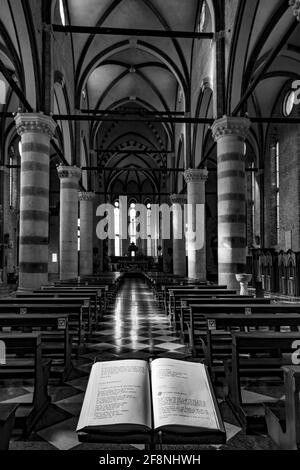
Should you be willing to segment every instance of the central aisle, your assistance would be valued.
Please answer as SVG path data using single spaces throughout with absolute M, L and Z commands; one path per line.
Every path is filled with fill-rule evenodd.
M 166 356 L 181 359 L 185 358 L 189 353 L 188 349 L 182 342 L 170 324 L 169 320 L 163 311 L 158 307 L 148 286 L 140 278 L 132 279 L 128 278 L 124 283 L 118 294 L 117 298 L 113 306 L 110 307 L 103 321 L 101 330 L 93 335 L 92 342 L 88 346 L 94 349 L 98 360 L 122 358 L 147 358 L 153 356 Z

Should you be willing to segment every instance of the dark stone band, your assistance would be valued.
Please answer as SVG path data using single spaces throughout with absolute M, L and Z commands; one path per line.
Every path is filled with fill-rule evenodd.
M 20 266 L 19 268 L 21 273 L 36 274 L 44 274 L 48 272 L 48 263 L 44 263 L 24 262 L 20 262 Z
M 42 221 L 48 221 L 49 217 L 49 213 L 45 211 L 31 210 L 24 210 L 20 212 L 20 219 L 23 220 Z

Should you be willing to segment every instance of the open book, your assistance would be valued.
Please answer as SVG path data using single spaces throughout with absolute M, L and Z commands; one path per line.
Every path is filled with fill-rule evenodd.
M 216 436 L 212 443 L 225 441 L 225 431 L 218 407 L 206 368 L 203 364 L 164 358 L 159 358 L 150 362 L 132 359 L 95 363 L 92 368 L 77 428 L 77 432 L 94 433 L 131 433 L 135 434 L 160 431 L 175 434 Z

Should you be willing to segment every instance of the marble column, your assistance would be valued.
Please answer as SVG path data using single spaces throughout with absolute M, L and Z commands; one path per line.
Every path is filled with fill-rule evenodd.
M 206 266 L 206 238 L 205 215 L 205 184 L 208 177 L 208 173 L 207 169 L 188 169 L 184 174 L 187 185 L 187 208 L 188 206 L 187 217 L 188 228 L 196 235 L 187 240 L 188 264 L 188 278 L 195 279 L 202 281 L 206 281 L 207 277 Z
M 77 278 L 78 274 L 78 183 L 81 176 L 81 169 L 75 166 L 66 166 L 60 165 L 57 169 L 60 180 L 60 280 Z
M 184 206 L 187 201 L 186 195 L 172 194 L 170 198 L 172 204 L 173 222 L 173 274 L 178 275 L 185 277 L 186 275 L 186 248 L 185 229 Z
M 48 255 L 49 207 L 49 189 L 50 141 L 55 131 L 56 124 L 50 117 L 40 113 L 19 113 L 15 118 L 17 131 L 21 138 L 22 147 L 20 187 L 20 226 L 19 249 L 19 290 L 32 290 L 37 289 L 42 285 L 48 283 Z
M 94 221 L 94 204 L 95 194 L 92 192 L 79 192 L 80 210 L 80 276 L 91 275 L 93 274 L 93 243 Z
M 218 255 L 219 283 L 227 285 L 229 289 L 239 289 L 239 285 L 236 279 L 236 274 L 242 273 L 246 273 L 246 188 L 245 165 L 245 141 L 248 134 L 251 123 L 248 119 L 240 117 L 228 117 L 224 116 L 213 124 L 212 130 L 214 138 L 217 144 L 218 186 Z

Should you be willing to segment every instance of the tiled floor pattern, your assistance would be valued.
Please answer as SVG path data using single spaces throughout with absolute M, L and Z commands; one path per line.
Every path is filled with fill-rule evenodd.
M 95 360 L 103 360 L 133 358 L 166 357 L 181 359 L 191 359 L 189 349 L 182 342 L 170 324 L 168 319 L 162 311 L 157 308 L 150 291 L 142 281 L 137 279 L 127 279 L 121 289 L 114 304 L 109 309 L 102 323 L 100 330 L 93 333 L 92 339 L 86 345 L 86 351 L 77 359 L 73 361 L 74 367 L 68 380 L 64 385 L 50 382 L 49 391 L 52 400 L 51 404 L 40 420 L 34 433 L 25 441 L 15 434 L 10 444 L 10 449 L 68 450 L 105 449 L 124 449 L 133 447 L 129 445 L 85 444 L 79 442 L 75 431 L 86 387 L 91 366 Z M 269 449 L 274 447 L 271 442 L 265 435 L 246 436 L 238 424 L 225 402 L 219 399 L 220 406 L 227 433 L 227 443 L 225 448 L 248 449 Z M 30 382 L 16 383 L 7 390 L 0 390 L 0 402 L 27 402 L 31 399 L 32 389 Z M 248 400 L 252 401 L 258 398 L 259 389 L 253 388 L 245 392 Z M 271 396 L 266 393 L 265 401 L 269 400 Z

